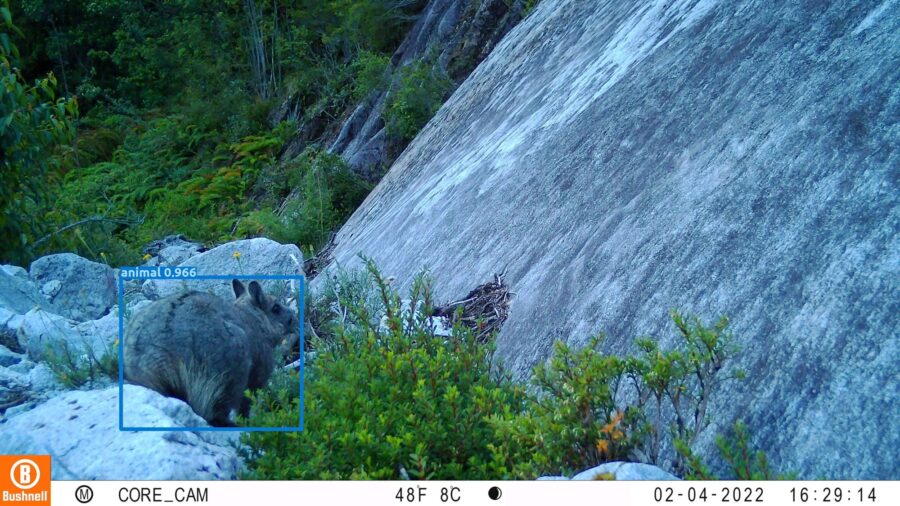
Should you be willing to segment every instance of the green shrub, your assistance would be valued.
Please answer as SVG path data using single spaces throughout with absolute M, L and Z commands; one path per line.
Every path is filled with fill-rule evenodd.
M 383 89 L 388 83 L 387 75 L 390 59 L 387 55 L 383 55 L 366 51 L 362 51 L 357 57 L 352 66 L 354 77 L 353 99 L 357 101 L 363 100 L 371 93 L 376 90 Z
M 367 324 L 339 335 L 337 345 L 319 354 L 306 372 L 305 431 L 298 433 L 249 433 L 243 439 L 249 449 L 246 455 L 249 479 L 398 479 L 402 477 L 438 479 L 463 479 L 502 475 L 504 470 L 495 468 L 488 444 L 493 440 L 493 432 L 487 420 L 490 415 L 518 409 L 523 393 L 512 383 L 491 373 L 489 359 L 492 348 L 477 344 L 472 333 L 456 327 L 451 338 L 435 336 L 426 318 L 431 303 L 429 282 L 423 275 L 416 279 L 410 297 L 421 304 L 420 311 L 402 310 L 397 294 L 390 290 L 370 263 L 370 270 L 380 293 L 387 321 L 385 326 Z M 296 424 L 297 398 L 286 390 L 268 390 L 258 395 L 250 426 Z M 369 321 L 366 308 L 348 301 L 362 323 Z
M 451 79 L 438 68 L 425 61 L 417 61 L 401 69 L 397 88 L 390 92 L 384 111 L 384 117 L 387 130 L 389 136 L 404 143 L 411 141 L 440 108 L 445 98 L 454 85 Z
M 713 480 L 717 479 L 738 480 L 789 480 L 796 479 L 796 473 L 782 473 L 776 472 L 770 468 L 765 452 L 758 450 L 751 449 L 749 441 L 750 435 L 745 424 L 739 420 L 733 425 L 731 434 L 725 435 L 717 435 L 716 444 L 729 475 L 719 477 L 710 471 L 709 466 L 693 453 L 691 449 L 681 441 L 676 441 L 676 449 L 685 463 L 684 479 L 695 480 Z
M 577 353 L 561 342 L 557 342 L 549 362 L 536 366 L 532 382 L 535 394 L 524 412 L 510 418 L 495 416 L 492 421 L 503 444 L 496 446 L 497 459 L 506 462 L 516 478 L 533 478 L 545 474 L 571 473 L 612 460 L 632 460 L 661 465 L 663 442 L 676 440 L 688 447 L 708 423 L 704 412 L 709 398 L 723 378 L 718 372 L 735 351 L 730 335 L 725 332 L 727 319 L 723 318 L 711 327 L 705 326 L 696 318 L 686 320 L 677 312 L 671 314 L 679 333 L 679 347 L 663 352 L 652 339 L 638 339 L 639 354 L 623 358 L 603 354 L 597 350 L 602 339 L 595 338 Z M 683 460 L 675 460 L 675 471 L 685 468 Z M 675 419 L 671 425 L 666 422 L 670 416 Z
M 355 271 L 339 271 L 324 280 L 319 297 L 307 302 L 309 320 L 318 333 L 312 345 L 318 355 L 306 371 L 306 428 L 302 434 L 265 433 L 245 436 L 250 477 L 273 479 L 366 478 L 370 479 L 423 478 L 464 479 L 533 478 L 547 474 L 571 473 L 612 460 L 642 461 L 663 465 L 663 460 L 674 459 L 676 471 L 696 473 L 702 464 L 690 452 L 690 445 L 706 427 L 705 406 L 719 384 L 731 377 L 720 372 L 735 351 L 725 317 L 709 327 L 697 319 L 671 313 L 680 338 L 676 347 L 664 351 L 648 339 L 638 340 L 639 353 L 622 358 L 599 353 L 600 337 L 577 351 L 558 341 L 548 362 L 535 367 L 528 393 L 491 367 L 493 345 L 478 346 L 469 330 L 454 327 L 452 338 L 436 337 L 431 328 L 431 288 L 426 278 L 420 277 L 413 283 L 409 303 L 403 304 L 369 261 L 367 279 Z M 258 394 L 250 426 L 288 425 L 297 419 L 296 389 L 270 388 Z M 765 473 L 764 461 L 747 462 L 745 446 L 721 446 L 736 468 Z
M 505 442 L 496 446 L 498 460 L 507 461 L 514 477 L 531 479 L 544 474 L 568 474 L 606 461 L 627 459 L 642 435 L 635 427 L 641 416 L 634 409 L 620 408 L 616 402 L 616 395 L 626 370 L 624 361 L 616 357 L 604 355 L 595 351 L 601 340 L 595 337 L 588 346 L 576 352 L 560 341 L 555 344 L 554 353 L 549 362 L 536 366 L 532 380 L 534 391 L 526 410 L 510 418 L 494 415 L 492 420 L 500 440 Z
M 287 205 L 279 217 L 269 208 L 250 213 L 237 230 L 242 234 L 263 234 L 282 242 L 297 244 L 306 249 L 318 249 L 326 242 L 330 234 L 344 222 L 363 200 L 371 189 L 371 185 L 352 172 L 339 156 L 310 148 L 299 155 L 290 166 L 290 181 L 296 181 L 299 188 L 297 194 Z
M 48 347 L 45 351 L 47 357 L 46 361 L 48 366 L 56 378 L 64 385 L 69 388 L 93 387 L 99 382 L 105 382 L 118 379 L 119 368 L 118 339 L 113 346 L 98 356 L 87 343 L 80 346 L 72 345 L 66 345 L 55 347 Z
M 69 250 L 97 260 L 100 251 L 118 265 L 132 263 L 140 257 L 140 248 L 149 241 L 169 234 L 185 233 L 197 240 L 208 242 L 226 241 L 234 238 L 240 219 L 258 207 L 253 197 L 261 174 L 272 174 L 278 164 L 277 157 L 283 143 L 296 126 L 285 123 L 268 132 L 247 136 L 233 142 L 224 142 L 220 134 L 201 130 L 181 114 L 144 121 L 134 121 L 111 160 L 85 166 L 73 165 L 53 189 L 57 199 L 51 204 L 30 211 L 58 229 L 44 245 L 44 251 Z M 71 223 L 82 223 L 72 228 Z
M 328 347 L 337 341 L 337 336 L 347 329 L 375 325 L 384 317 L 384 310 L 377 287 L 372 282 L 370 274 L 366 271 L 356 269 L 348 270 L 339 267 L 332 271 L 325 273 L 321 282 L 321 288 L 313 298 L 306 304 L 307 318 L 319 341 L 312 343 L 318 349 Z M 369 317 L 367 322 L 358 321 L 360 313 Z M 365 308 L 363 312 L 353 308 Z

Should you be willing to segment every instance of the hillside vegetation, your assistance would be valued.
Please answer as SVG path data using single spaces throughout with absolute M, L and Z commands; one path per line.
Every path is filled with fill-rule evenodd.
M 3 199 L 0 205 L 0 261 L 26 264 L 38 255 L 66 250 L 112 264 L 137 263 L 143 243 L 176 232 L 207 243 L 263 235 L 311 249 L 319 248 L 364 198 L 372 184 L 353 173 L 340 158 L 325 153 L 322 141 L 333 134 L 354 104 L 372 91 L 388 85 L 389 57 L 424 4 L 421 0 L 368 0 L 287 2 L 176 0 L 161 2 L 94 0 L 4 0 L 2 46 Z M 433 99 L 422 104 L 421 93 L 413 89 L 394 92 L 391 101 L 397 139 L 408 141 L 436 109 Z M 302 129 L 306 147 L 299 156 L 282 157 L 283 146 Z

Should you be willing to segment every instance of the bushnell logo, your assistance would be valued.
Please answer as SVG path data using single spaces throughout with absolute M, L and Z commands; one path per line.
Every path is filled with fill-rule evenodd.
M 0 456 L 0 492 L 3 504 L 42 505 L 50 505 L 51 458 L 47 455 L 13 455 L 11 456 Z

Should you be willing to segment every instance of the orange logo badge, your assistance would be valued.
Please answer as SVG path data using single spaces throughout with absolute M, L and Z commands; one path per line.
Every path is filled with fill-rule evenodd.
M 51 464 L 51 459 L 49 455 L 0 455 L 0 501 L 5 505 L 50 505 Z

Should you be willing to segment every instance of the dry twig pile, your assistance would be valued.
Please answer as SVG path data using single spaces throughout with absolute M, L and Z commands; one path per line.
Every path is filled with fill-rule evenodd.
M 511 298 L 514 293 L 509 290 L 509 286 L 505 284 L 502 273 L 494 276 L 494 279 L 477 287 L 461 300 L 451 302 L 434 308 L 434 316 L 446 317 L 451 325 L 457 322 L 473 330 L 479 343 L 485 343 L 491 334 L 498 332 L 508 316 L 508 311 Z

